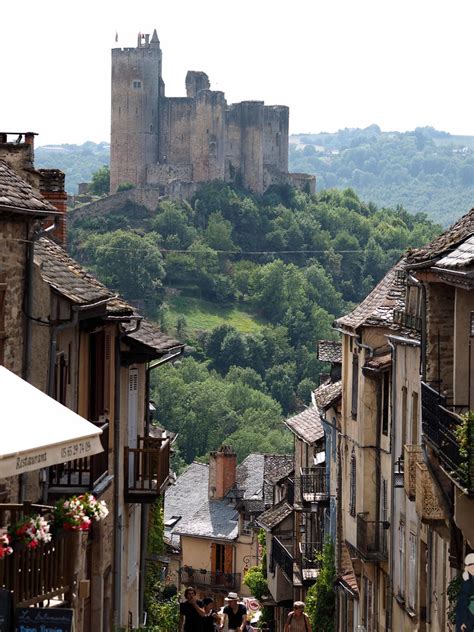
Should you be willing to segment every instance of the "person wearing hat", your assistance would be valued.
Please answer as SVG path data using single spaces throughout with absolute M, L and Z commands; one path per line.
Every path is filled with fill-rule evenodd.
M 244 632 L 246 621 L 246 616 L 247 612 L 246 608 L 242 603 L 238 603 L 239 596 L 234 592 L 229 592 L 227 597 L 228 603 L 223 609 L 224 621 L 220 628 L 227 628 L 229 632 L 235 632 L 237 631 Z
M 465 569 L 462 576 L 463 580 L 458 597 L 456 609 L 456 632 L 474 632 L 474 553 L 469 553 L 465 559 Z
M 289 613 L 284 629 L 284 632 L 312 632 L 311 625 L 308 616 L 304 613 L 305 603 L 301 601 L 294 601 L 293 611 Z

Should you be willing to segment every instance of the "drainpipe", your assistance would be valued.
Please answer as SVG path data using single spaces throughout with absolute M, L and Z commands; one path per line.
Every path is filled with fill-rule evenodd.
M 145 504 L 142 508 L 140 535 L 140 561 L 139 594 L 139 617 L 142 622 L 144 619 L 144 604 L 145 582 L 147 542 L 149 515 L 149 506 Z M 185 347 L 181 347 L 177 353 L 171 353 L 152 364 L 149 364 L 146 370 L 146 395 L 145 404 L 146 434 L 148 437 L 150 429 L 150 415 L 149 411 L 150 395 L 150 377 L 151 371 L 168 362 L 172 361 L 183 354 Z
M 394 523 L 395 503 L 395 491 L 393 478 L 393 474 L 395 470 L 395 426 L 397 418 L 397 398 L 396 400 L 397 386 L 396 374 L 397 368 L 397 350 L 392 341 L 388 337 L 388 343 L 391 349 L 392 353 L 392 420 L 390 432 L 391 471 L 390 501 L 391 505 L 390 512 L 390 536 L 389 559 L 389 570 L 388 579 L 389 589 L 388 593 L 390 597 L 388 606 L 390 626 L 386 632 L 392 631 L 393 613 L 393 582 L 394 562 L 395 556 L 394 552 L 395 540 L 395 527 Z
M 368 352 L 370 358 L 374 356 L 374 348 L 368 345 L 361 342 L 361 335 L 360 335 L 355 338 L 355 343 L 358 348 L 362 348 Z

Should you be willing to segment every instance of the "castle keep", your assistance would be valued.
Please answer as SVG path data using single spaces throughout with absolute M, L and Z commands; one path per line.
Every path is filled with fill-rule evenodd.
M 255 192 L 264 192 L 270 185 L 289 183 L 315 191 L 315 177 L 302 174 L 288 174 L 288 146 L 289 108 L 285 106 L 265 106 L 263 101 L 249 101 L 228 105 L 223 92 L 211 90 L 208 76 L 204 72 L 188 71 L 186 78 L 186 97 L 166 97 L 162 74 L 162 53 L 156 29 L 152 36 L 139 34 L 136 48 L 112 49 L 111 183 L 111 193 L 116 192 L 120 183 L 131 183 L 138 188 L 157 188 L 160 194 L 172 197 L 188 197 L 203 183 L 216 179 L 237 183 Z

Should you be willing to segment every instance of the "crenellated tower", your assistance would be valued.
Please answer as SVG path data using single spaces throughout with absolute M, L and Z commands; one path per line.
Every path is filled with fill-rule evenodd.
M 147 165 L 158 163 L 159 149 L 159 137 L 160 103 L 164 97 L 164 83 L 162 77 L 162 53 L 156 29 L 152 36 L 139 34 L 136 48 L 122 48 L 112 49 L 112 98 L 111 121 L 111 176 L 110 191 L 115 192 L 120 183 L 129 182 L 139 187 L 147 183 Z

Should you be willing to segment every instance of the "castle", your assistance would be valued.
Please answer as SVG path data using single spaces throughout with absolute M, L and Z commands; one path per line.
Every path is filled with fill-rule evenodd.
M 122 183 L 131 183 L 138 189 L 149 188 L 158 190 L 160 196 L 189 197 L 203 183 L 216 179 L 238 184 L 255 192 L 264 192 L 270 185 L 290 183 L 313 193 L 315 189 L 315 176 L 288 173 L 289 108 L 285 106 L 266 106 L 263 101 L 247 101 L 228 105 L 223 92 L 211 90 L 208 76 L 204 72 L 188 71 L 186 78 L 186 97 L 166 97 L 162 74 L 162 53 L 156 29 L 152 36 L 139 34 L 136 48 L 117 48 L 112 50 L 111 177 L 110 189 L 113 194 Z

